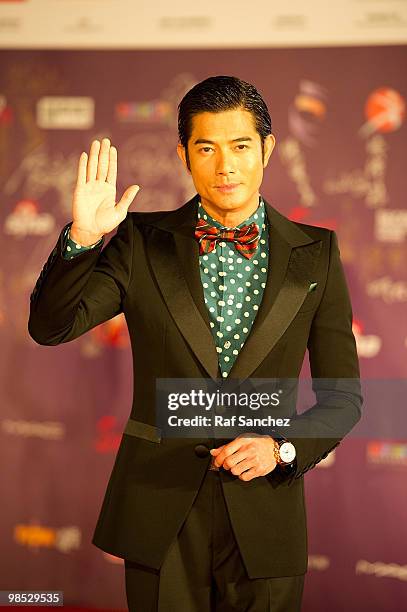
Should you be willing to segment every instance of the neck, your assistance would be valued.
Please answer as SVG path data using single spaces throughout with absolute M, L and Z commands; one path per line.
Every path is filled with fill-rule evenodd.
M 201 204 L 207 213 L 214 219 L 226 227 L 235 227 L 251 216 L 257 209 L 259 205 L 259 192 L 249 202 L 238 208 L 230 210 L 226 210 L 203 198 L 201 198 Z

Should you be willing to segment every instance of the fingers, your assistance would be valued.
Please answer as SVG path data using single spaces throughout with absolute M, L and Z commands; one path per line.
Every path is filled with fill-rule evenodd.
M 112 146 L 111 145 L 109 155 L 109 165 L 107 175 L 107 182 L 115 186 L 117 177 L 117 151 L 116 147 Z
M 245 460 L 243 460 L 236 464 L 231 467 L 230 470 L 234 475 L 239 475 L 250 469 L 256 469 L 257 465 L 253 459 L 248 458 Z
M 249 481 L 259 476 L 258 472 L 256 468 L 252 467 L 252 468 L 245 471 L 238 476 L 239 479 L 245 481 Z
M 100 144 L 98 140 L 94 140 L 91 145 L 89 157 L 87 167 L 87 181 L 95 180 L 96 178 L 98 163 L 98 156 L 100 148 Z
M 223 462 L 224 469 L 231 469 L 237 465 L 240 466 L 243 461 L 248 460 L 253 461 L 253 457 L 248 448 L 244 448 L 239 451 L 237 451 L 228 457 L 227 456 Z
M 229 456 L 236 452 L 243 446 L 247 444 L 247 441 L 241 438 L 235 438 L 234 440 L 223 446 L 221 452 L 218 454 L 213 454 L 213 456 L 216 456 L 215 465 L 219 466 L 223 465 L 223 461 Z
M 82 152 L 82 153 L 79 159 L 78 169 L 77 182 L 77 186 L 83 185 L 86 183 L 87 163 L 88 157 L 86 152 Z
M 101 181 L 105 181 L 108 173 L 110 152 L 110 141 L 108 138 L 104 138 L 102 141 L 99 152 L 96 179 Z
M 92 141 L 90 150 L 89 159 L 86 153 L 82 153 L 79 162 L 77 184 L 83 184 L 87 181 L 96 180 L 105 181 L 115 186 L 117 178 L 117 151 L 116 147 L 111 146 L 109 138 L 104 138 L 101 142 L 97 140 Z
M 96 180 L 105 181 L 108 173 L 109 165 L 110 140 L 108 138 L 104 138 L 101 143 L 97 140 L 92 141 L 87 168 L 87 175 L 86 177 L 87 181 Z

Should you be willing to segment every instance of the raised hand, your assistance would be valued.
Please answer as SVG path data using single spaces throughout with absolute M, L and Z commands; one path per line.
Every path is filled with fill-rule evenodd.
M 117 153 L 117 149 L 110 145 L 109 138 L 104 138 L 101 143 L 97 140 L 92 141 L 89 157 L 85 151 L 81 155 L 79 161 L 77 181 L 73 196 L 73 207 L 72 211 L 73 221 L 70 232 L 72 239 L 84 246 L 97 242 L 103 235 L 108 233 L 118 226 L 125 218 L 129 207 L 140 189 L 139 185 L 131 185 L 124 193 L 120 201 L 116 204 Z

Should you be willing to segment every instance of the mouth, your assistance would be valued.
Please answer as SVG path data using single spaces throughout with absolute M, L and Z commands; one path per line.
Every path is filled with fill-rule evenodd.
M 215 186 L 216 189 L 222 193 L 229 193 L 233 192 L 236 188 L 240 186 L 239 182 L 234 184 L 230 184 L 226 185 Z

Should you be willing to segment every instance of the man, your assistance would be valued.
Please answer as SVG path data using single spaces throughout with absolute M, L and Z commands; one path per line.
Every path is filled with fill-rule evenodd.
M 134 368 L 134 396 L 131 414 L 124 432 L 93 537 L 94 545 L 125 560 L 126 593 L 130 610 L 145 612 L 152 610 L 292 612 L 300 610 L 307 559 L 307 541 L 303 475 L 338 445 L 360 418 L 362 401 L 358 385 L 343 384 L 350 379 L 358 383 L 359 369 L 352 323 L 352 311 L 334 231 L 288 221 L 258 193 L 275 142 L 267 106 L 255 87 L 235 77 L 215 76 L 196 84 L 179 103 L 179 140 L 177 153 L 193 179 L 197 194 L 176 211 L 126 212 L 140 187 L 131 185 L 116 205 L 117 152 L 107 139 L 92 142 L 89 158 L 82 153 L 73 201 L 73 220 L 64 227 L 31 295 L 29 333 L 39 344 L 52 345 L 68 342 L 123 311 L 131 339 Z M 164 436 L 155 419 L 156 379 L 219 380 L 297 379 L 307 347 L 313 379 L 327 382 L 316 388 L 317 404 L 300 416 L 293 411 L 289 434 L 253 431 L 223 439 Z M 118 226 L 118 231 L 102 252 L 103 236 Z

